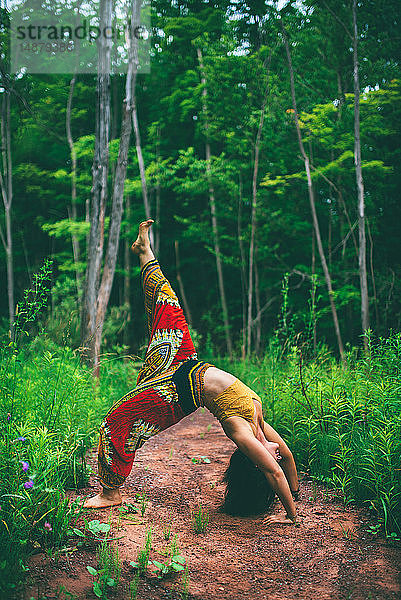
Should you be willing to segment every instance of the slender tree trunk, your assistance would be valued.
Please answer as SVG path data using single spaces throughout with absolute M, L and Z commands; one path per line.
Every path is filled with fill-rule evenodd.
M 315 245 L 316 247 L 315 240 L 315 232 L 312 227 L 312 262 L 311 266 L 312 280 L 312 291 L 313 321 L 312 325 L 313 329 L 313 345 L 314 355 L 316 354 L 317 344 L 317 338 L 316 319 L 315 315 L 316 311 L 316 286 L 317 284 L 315 276 L 315 266 L 316 258 Z
M 0 235 L 4 248 L 6 256 L 7 282 L 7 288 L 9 319 L 10 336 L 13 340 L 13 329 L 15 317 L 14 288 L 13 249 L 12 214 L 13 189 L 12 168 L 11 135 L 11 109 L 10 90 L 5 88 L 2 95 L 1 114 L 1 133 L 2 155 L 2 165 L 0 171 L 0 185 L 4 208 L 5 222 L 5 232 L 0 227 Z
M 206 97 L 207 99 L 206 78 L 203 63 L 203 59 L 201 49 L 197 47 L 197 53 L 201 74 L 201 81 L 203 86 L 202 95 L 204 120 L 205 136 L 206 140 L 205 144 L 206 164 L 206 171 L 209 189 L 209 198 L 212 226 L 216 264 L 220 297 L 222 308 L 227 350 L 231 359 L 233 351 L 228 314 L 228 310 L 226 298 L 220 249 L 214 189 L 211 176 L 211 153 L 208 135 L 208 127 L 207 106 Z
M 255 142 L 254 155 L 254 165 L 252 183 L 252 199 L 251 222 L 251 231 L 249 252 L 248 275 L 248 312 L 247 335 L 247 355 L 249 356 L 251 352 L 252 341 L 251 337 L 252 319 L 253 293 L 254 262 L 255 238 L 257 223 L 257 187 L 259 160 L 260 145 L 266 107 L 268 98 L 269 88 L 269 68 L 267 68 L 267 75 L 266 86 L 261 109 L 258 129 Z M 270 63 L 270 55 L 269 60 Z
M 178 240 L 175 240 L 175 254 L 176 266 L 177 280 L 179 285 L 180 295 L 182 299 L 184 310 L 186 317 L 186 319 L 190 327 L 192 326 L 192 318 L 186 296 L 182 278 L 181 275 L 180 261 L 179 252 L 179 244 Z
M 77 222 L 77 193 L 76 189 L 77 173 L 77 161 L 76 152 L 74 147 L 71 129 L 71 117 L 72 101 L 76 80 L 76 75 L 75 73 L 70 82 L 69 96 L 68 97 L 66 115 L 66 132 L 68 144 L 70 150 L 71 166 L 71 204 L 69 212 L 69 217 L 73 222 Z M 81 301 L 81 280 L 79 268 L 80 254 L 79 238 L 73 233 L 71 234 L 72 242 L 73 256 L 74 260 L 76 281 L 77 295 L 78 305 Z
M 158 257 L 160 250 L 160 126 L 157 126 L 156 156 L 157 165 L 156 186 L 156 212 L 155 216 L 156 224 L 154 236 L 155 238 L 154 248 L 155 256 Z
M 142 152 L 140 130 L 139 126 L 136 99 L 136 86 L 138 71 L 138 52 L 137 43 L 135 43 L 134 48 L 135 58 L 134 56 L 132 95 L 133 108 L 132 113 L 132 120 L 134 129 L 136 144 L 136 150 L 141 181 L 143 202 L 146 219 L 151 218 L 151 209 L 148 195 L 148 191 L 145 170 L 144 161 Z M 140 23 L 139 13 L 140 15 L 140 4 L 134 0 L 134 3 L 136 12 L 135 17 L 137 23 Z M 152 229 L 150 229 L 149 235 L 152 248 L 154 245 L 154 234 Z
M 99 377 L 99 361 L 102 331 L 113 282 L 118 252 L 123 206 L 124 187 L 127 167 L 129 146 L 131 132 L 134 107 L 135 79 L 134 75 L 138 68 L 138 62 L 137 41 L 133 33 L 139 22 L 139 0 L 133 0 L 132 5 L 131 28 L 131 37 L 129 41 L 129 61 L 126 82 L 126 92 L 122 112 L 122 121 L 118 156 L 116 165 L 113 189 L 112 206 L 107 249 L 105 257 L 103 272 L 96 305 L 95 357 L 95 375 Z
M 108 239 L 108 243 L 103 272 L 96 305 L 95 355 L 95 374 L 99 376 L 99 362 L 101 339 L 105 316 L 110 296 L 115 270 L 116 262 L 117 258 L 123 206 L 124 182 L 125 182 L 130 135 L 131 133 L 132 107 L 126 104 L 124 108 L 120 139 L 119 152 L 116 167 L 110 225 Z
M 260 298 L 259 275 L 257 261 L 257 246 L 255 249 L 255 262 L 254 266 L 255 272 L 255 292 L 256 310 L 257 316 L 255 319 L 256 330 L 255 335 L 255 351 L 257 355 L 260 349 L 261 337 L 261 311 Z
M 107 181 L 109 158 L 110 117 L 110 74 L 111 40 L 104 36 L 100 36 L 98 40 L 98 65 L 97 88 L 96 123 L 94 157 L 92 172 L 92 187 L 91 194 L 89 242 L 87 252 L 87 266 L 81 326 L 82 330 L 81 334 L 83 345 L 88 348 L 89 359 L 97 370 L 99 347 L 99 337 L 96 333 L 96 310 L 98 290 L 103 255 L 104 235 L 104 225 L 107 196 Z M 112 0 L 100 0 L 100 28 L 108 27 L 112 22 Z
M 131 304 L 131 288 L 130 284 L 131 280 L 131 260 L 130 241 L 128 237 L 128 232 L 130 231 L 131 209 L 131 200 L 129 195 L 127 195 L 125 205 L 126 209 L 127 229 L 124 245 L 124 284 L 123 303 L 127 311 L 126 324 L 124 329 L 123 338 L 125 346 L 130 346 L 130 335 L 131 313 L 132 309 Z
M 353 22 L 353 66 L 354 88 L 354 157 L 358 198 L 359 251 L 359 270 L 361 297 L 361 316 L 362 330 L 365 350 L 368 350 L 368 341 L 366 333 L 370 326 L 369 319 L 369 303 L 367 279 L 366 252 L 365 208 L 364 197 L 364 185 L 362 173 L 361 148 L 360 139 L 360 95 L 359 76 L 358 53 L 357 0 L 353 0 L 352 8 Z
M 380 325 L 379 318 L 378 304 L 377 297 L 376 284 L 374 272 L 373 257 L 373 240 L 368 219 L 366 219 L 368 233 L 370 245 L 370 271 L 372 282 L 373 292 L 373 296 L 375 308 L 376 330 L 378 330 Z
M 245 255 L 242 237 L 242 182 L 241 175 L 240 173 L 239 186 L 238 211 L 237 226 L 238 241 L 240 253 L 240 262 L 241 284 L 242 310 L 242 337 L 241 352 L 242 360 L 245 360 L 246 352 L 246 336 L 247 332 L 246 321 L 246 286 L 245 282 L 246 278 L 245 267 Z
M 309 158 L 306 153 L 303 144 L 298 117 L 296 99 L 294 80 L 294 75 L 290 50 L 287 35 L 283 24 L 281 20 L 281 25 L 286 52 L 290 77 L 291 93 L 294 113 L 294 117 L 300 151 L 304 162 L 307 179 L 309 199 L 318 250 L 325 278 L 336 336 L 340 355 L 343 360 L 344 356 L 344 351 L 340 329 L 335 303 L 330 273 L 328 268 L 320 233 L 320 229 L 318 220 L 316 210 Z

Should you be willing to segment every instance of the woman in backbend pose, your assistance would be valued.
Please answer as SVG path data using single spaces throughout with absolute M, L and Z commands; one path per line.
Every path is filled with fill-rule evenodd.
M 101 425 L 98 458 L 99 479 L 103 490 L 94 497 L 86 500 L 85 507 L 100 508 L 122 504 L 120 489 L 131 470 L 135 453 L 150 437 L 174 424 L 201 406 L 208 408 L 219 420 L 225 433 L 239 448 L 232 455 L 225 477 L 226 482 L 225 509 L 229 514 L 244 515 L 265 513 L 275 494 L 279 497 L 286 513 L 267 517 L 266 523 L 295 523 L 297 511 L 292 497 L 298 493 L 298 478 L 293 456 L 285 443 L 273 428 L 264 421 L 261 402 L 258 395 L 232 375 L 198 359 L 190 336 L 188 327 L 176 295 L 162 272 L 150 246 L 148 233 L 153 220 L 149 219 L 139 225 L 139 234 L 131 249 L 139 256 L 150 339 L 144 363 L 139 373 L 136 387 L 114 404 Z

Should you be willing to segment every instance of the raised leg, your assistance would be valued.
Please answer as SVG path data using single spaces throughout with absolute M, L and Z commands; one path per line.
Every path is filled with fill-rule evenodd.
M 131 248 L 134 253 L 138 255 L 139 259 L 140 267 L 142 268 L 150 261 L 156 259 L 151 249 L 149 237 L 149 230 L 154 222 L 152 219 L 147 219 L 149 220 L 140 223 L 139 227 L 138 236 L 134 243 L 132 244 Z
M 163 273 L 150 248 L 148 232 L 153 221 L 149 220 L 140 225 L 138 238 L 132 247 L 133 251 L 138 254 L 142 269 L 141 274 L 149 333 L 149 343 L 143 366 L 139 374 L 137 384 L 142 383 L 149 379 L 167 372 L 171 367 L 184 361 L 189 358 L 197 358 L 195 350 L 189 331 L 188 325 L 178 299 L 170 283 Z
M 99 448 L 99 471 L 103 485 L 102 492 L 96 496 L 87 500 L 84 506 L 88 508 L 101 508 L 121 504 L 121 495 L 118 487 L 129 473 L 135 453 L 135 449 L 127 454 L 127 447 L 135 437 L 135 448 L 138 446 L 137 436 L 141 444 L 151 435 L 175 423 L 184 415 L 180 408 L 159 397 L 156 390 L 149 390 L 145 392 L 131 394 L 117 403 L 110 411 L 102 424 Z M 163 274 L 150 246 L 149 233 L 153 220 L 150 219 L 139 224 L 138 236 L 132 247 L 133 252 L 137 254 L 140 262 L 150 340 L 143 367 L 139 374 L 137 383 L 152 382 L 153 378 L 166 372 L 175 364 L 179 364 L 189 358 L 197 358 L 185 318 L 177 297 L 169 282 Z M 147 397 L 147 405 L 142 405 Z

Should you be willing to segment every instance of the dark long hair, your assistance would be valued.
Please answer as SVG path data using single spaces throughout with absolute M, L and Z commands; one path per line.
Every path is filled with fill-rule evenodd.
M 242 452 L 236 448 L 230 459 L 231 460 L 222 480 L 226 482 L 225 498 L 222 511 L 234 516 L 248 516 L 266 513 L 274 498 L 274 493 L 264 475 L 252 461 Z

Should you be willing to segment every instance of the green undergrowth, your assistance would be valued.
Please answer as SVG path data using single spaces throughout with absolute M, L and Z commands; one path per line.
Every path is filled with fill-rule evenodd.
M 326 350 L 321 350 L 313 360 L 304 360 L 300 349 L 294 346 L 284 358 L 272 345 L 264 358 L 232 363 L 226 359 L 220 359 L 217 363 L 222 368 L 232 372 L 256 391 L 261 397 L 266 421 L 272 424 L 288 442 L 295 456 L 298 466 L 307 471 L 311 476 L 339 489 L 345 502 L 367 503 L 372 512 L 372 516 L 388 537 L 397 539 L 401 537 L 401 333 L 387 339 L 369 340 L 369 353 L 358 358 L 355 351 L 349 353 L 344 363 L 340 363 Z
M 136 386 L 136 362 L 103 355 L 99 381 L 93 379 L 91 371 L 83 364 L 78 350 L 58 346 L 45 334 L 31 333 L 45 304 L 49 266 L 45 264 L 41 272 L 35 276 L 32 289 L 27 291 L 18 311 L 14 340 L 0 339 L 0 597 L 12 598 L 26 571 L 29 555 L 40 550 L 55 555 L 68 545 L 70 531 L 77 531 L 76 522 L 82 511 L 80 500 L 70 503 L 65 494 L 66 489 L 80 489 L 88 482 L 88 468 L 85 461 L 86 450 L 95 444 L 101 418 L 116 400 Z M 369 352 L 359 357 L 356 351 L 349 352 L 344 363 L 340 363 L 329 351 L 322 349 L 314 355 L 306 345 L 290 344 L 291 336 L 276 336 L 262 359 L 255 358 L 231 362 L 225 357 L 213 362 L 236 375 L 261 395 L 266 417 L 288 442 L 295 455 L 298 465 L 315 478 L 335 486 L 342 494 L 344 501 L 366 503 L 373 511 L 375 533 L 382 529 L 388 537 L 401 538 L 401 334 L 382 340 L 369 340 Z M 141 513 L 146 512 L 147 498 L 142 496 Z
M 99 384 L 93 380 L 91 372 L 81 361 L 80 355 L 67 347 L 57 348 L 43 335 L 36 338 L 30 345 L 20 349 L 4 343 L 0 352 L 0 597 L 10 597 L 26 571 L 27 558 L 34 552 L 43 551 L 54 554 L 68 544 L 68 533 L 80 513 L 80 502 L 70 505 L 64 493 L 69 489 L 79 489 L 86 485 L 89 473 L 85 458 L 86 449 L 95 446 L 100 419 L 114 402 L 135 385 L 136 371 L 132 364 L 107 357 L 103 359 Z

